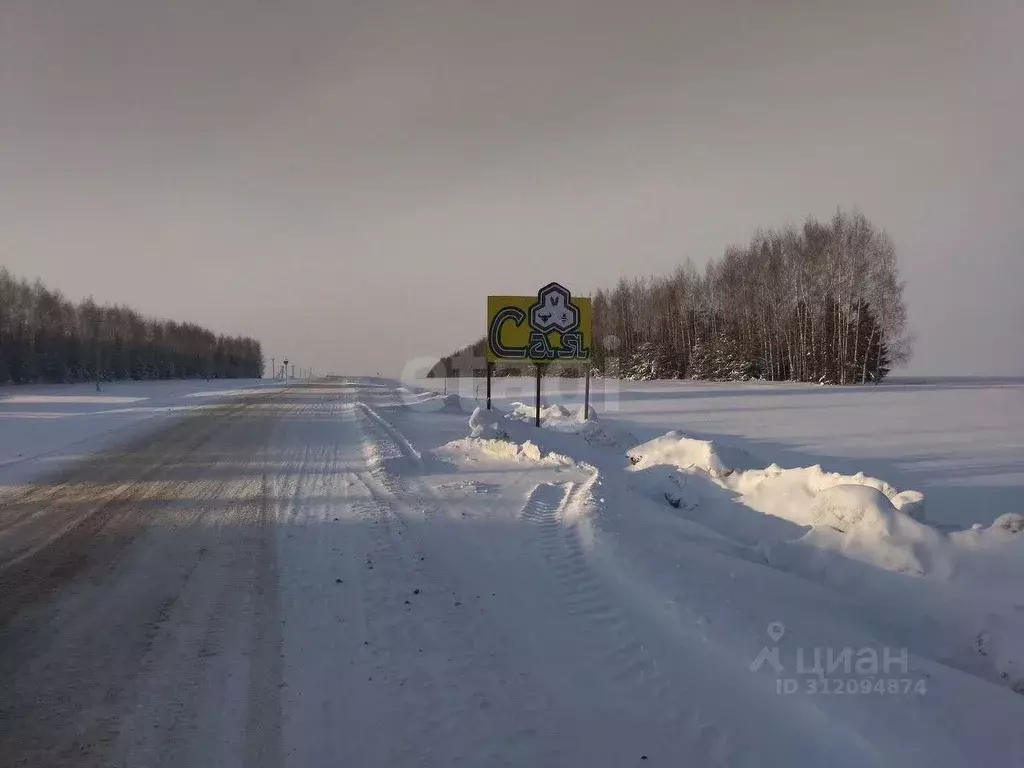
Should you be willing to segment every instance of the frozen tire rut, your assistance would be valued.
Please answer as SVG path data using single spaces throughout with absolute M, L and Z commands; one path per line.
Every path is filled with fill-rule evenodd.
M 652 698 L 654 716 L 667 724 L 677 724 L 678 714 L 669 694 L 671 687 L 659 669 L 656 661 L 629 628 L 627 619 L 615 608 L 606 588 L 592 572 L 573 527 L 559 520 L 562 508 L 580 503 L 580 497 L 586 492 L 584 487 L 570 483 L 563 486 L 540 484 L 531 494 L 522 513 L 524 519 L 536 524 L 540 533 L 542 550 L 555 576 L 554 588 L 565 605 L 567 614 L 593 624 L 596 635 L 604 646 L 608 671 L 617 681 L 636 686 L 639 693 Z
M 618 596 L 607 588 L 588 563 L 575 527 L 561 518 L 566 510 L 580 511 L 597 476 L 577 482 L 538 484 L 529 494 L 512 530 L 502 531 L 498 542 L 477 525 L 462 523 L 440 527 L 445 515 L 425 476 L 422 454 L 388 419 L 385 411 L 360 404 L 355 410 L 367 438 L 364 449 L 370 469 L 362 478 L 382 509 L 394 514 L 403 545 L 410 548 L 414 561 L 422 551 L 430 553 L 421 579 L 427 584 L 448 584 L 451 598 L 482 591 L 475 581 L 490 577 L 502 585 L 503 598 L 487 610 L 467 605 L 443 618 L 445 649 L 464 649 L 445 660 L 447 691 L 457 706 L 440 702 L 437 712 L 423 720 L 430 728 L 415 735 L 437 745 L 462 744 L 462 750 L 446 758 L 461 757 L 470 765 L 619 766 L 684 754 L 701 765 L 758 764 L 739 752 L 735 736 L 685 704 L 685 684 L 665 671 L 633 626 L 633 620 L 617 606 Z M 520 545 L 504 564 L 496 558 L 510 540 Z M 420 690 L 437 691 L 423 680 Z
M 401 748 L 392 749 L 387 765 L 532 765 L 543 723 L 537 694 L 524 689 L 521 665 L 502 656 L 507 628 L 498 626 L 481 601 L 481 585 L 466 579 L 446 548 L 439 548 L 430 528 L 435 522 L 438 500 L 413 476 L 401 476 L 389 471 L 382 458 L 397 459 L 408 467 L 421 467 L 420 451 L 379 413 L 360 402 L 354 410 L 363 434 L 363 452 L 369 469 L 358 476 L 369 498 L 353 507 L 371 520 L 373 556 L 368 556 L 365 567 L 374 574 L 375 587 L 365 590 L 367 630 L 378 673 L 394 688 L 400 707 Z
M 568 615 L 580 622 L 589 642 L 586 648 L 593 655 L 594 668 L 608 677 L 629 703 L 630 717 L 637 718 L 654 727 L 647 737 L 652 752 L 662 755 L 685 755 L 697 765 L 757 765 L 756 756 L 738 754 L 735 734 L 711 722 L 703 722 L 692 701 L 686 705 L 686 688 L 682 680 L 673 680 L 665 664 L 661 664 L 632 626 L 636 624 L 636 617 L 627 615 L 616 604 L 620 601 L 594 572 L 583 549 L 575 523 L 562 520 L 567 509 L 577 513 L 585 502 L 596 475 L 584 483 L 540 484 L 531 492 L 520 514 L 520 518 L 536 527 L 540 548 L 554 575 L 554 590 Z

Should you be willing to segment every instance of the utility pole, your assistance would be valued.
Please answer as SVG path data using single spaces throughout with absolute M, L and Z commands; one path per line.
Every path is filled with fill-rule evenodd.
M 271 372 L 271 378 L 275 380 L 277 376 L 276 369 L 276 358 L 272 357 Z
M 101 318 L 97 316 L 95 328 L 95 359 L 96 391 L 100 392 L 100 381 L 102 360 L 101 359 L 101 334 L 103 322 Z

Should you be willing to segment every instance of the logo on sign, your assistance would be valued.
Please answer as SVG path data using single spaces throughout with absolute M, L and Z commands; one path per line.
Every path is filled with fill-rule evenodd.
M 589 360 L 590 354 L 582 326 L 583 314 L 579 305 L 573 301 L 570 291 L 559 283 L 553 281 L 539 290 L 535 301 L 526 308 L 519 301 L 498 307 L 491 315 L 488 331 L 489 353 L 496 359 L 534 361 L 538 362 L 560 360 Z M 520 343 L 511 343 L 506 340 L 509 323 L 513 329 L 521 329 L 525 323 L 529 329 L 528 342 L 524 344 L 523 334 L 512 334 L 520 339 Z M 531 300 L 524 297 L 525 303 Z

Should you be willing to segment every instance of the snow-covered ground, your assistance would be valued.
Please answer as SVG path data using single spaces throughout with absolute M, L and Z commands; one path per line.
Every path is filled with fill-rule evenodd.
M 877 476 L 902 489 L 914 489 L 926 494 L 928 521 L 943 527 L 969 528 L 974 523 L 988 524 L 1006 512 L 1024 513 L 1024 378 L 965 378 L 895 379 L 878 386 L 833 387 L 780 383 L 750 383 L 593 381 L 593 402 L 603 422 L 635 436 L 637 443 L 677 429 L 689 436 L 738 447 L 757 457 L 762 466 L 805 467 L 817 464 L 830 471 Z M 494 379 L 494 403 L 507 405 L 511 401 L 534 402 L 533 379 Z M 544 380 L 543 403 L 583 404 L 581 380 Z M 448 390 L 475 402 L 482 401 L 485 390 L 483 380 L 448 380 Z M 415 385 L 442 390 L 442 381 L 422 380 Z
M 1015 766 L 1024 754 L 1024 532 L 1015 514 L 994 515 L 976 529 L 947 531 L 928 524 L 943 489 L 856 467 L 852 427 L 839 428 L 827 458 L 813 455 L 814 445 L 829 445 L 827 428 L 796 421 L 786 444 L 769 406 L 826 419 L 847 398 L 879 398 L 855 410 L 894 409 L 901 392 L 677 385 L 623 385 L 616 402 L 599 388 L 590 420 L 571 405 L 548 405 L 537 430 L 528 392 L 511 392 L 505 381 L 496 411 L 474 411 L 475 400 L 375 379 L 345 379 L 242 393 L 211 408 L 182 410 L 158 428 L 20 486 L 0 485 L 0 672 L 6 680 L 0 763 L 44 765 L 393 766 L 881 766 Z M 1022 460 L 1006 431 L 997 468 L 1012 479 Z M 984 395 L 1011 422 L 1020 389 Z M 717 400 L 733 406 L 714 416 L 725 439 L 709 440 L 709 421 L 692 428 Z M 897 462 L 892 440 L 905 440 L 906 422 L 878 438 Z M 746 403 L 748 428 L 731 413 Z M 861 432 L 887 419 L 863 417 Z
M 22 482 L 39 473 L 82 458 L 181 413 L 237 396 L 241 393 L 257 388 L 281 386 L 279 380 L 188 380 L 103 383 L 98 393 L 94 384 L 12 386 L 0 387 L 0 483 Z

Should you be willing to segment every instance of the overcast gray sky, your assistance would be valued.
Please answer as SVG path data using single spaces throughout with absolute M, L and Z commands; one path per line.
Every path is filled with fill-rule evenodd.
M 910 373 L 1024 373 L 1024 45 L 1024 4 L 1018 0 L 942 1 L 682 0 L 0 0 L 0 263 L 79 298 L 129 303 L 141 311 L 259 337 L 267 354 L 339 372 L 398 372 L 410 357 L 444 353 L 482 334 L 487 293 L 529 293 L 553 278 L 582 294 L 626 276 L 667 272 L 689 255 L 699 265 L 762 226 L 778 226 L 857 205 L 896 241 L 917 345 Z

